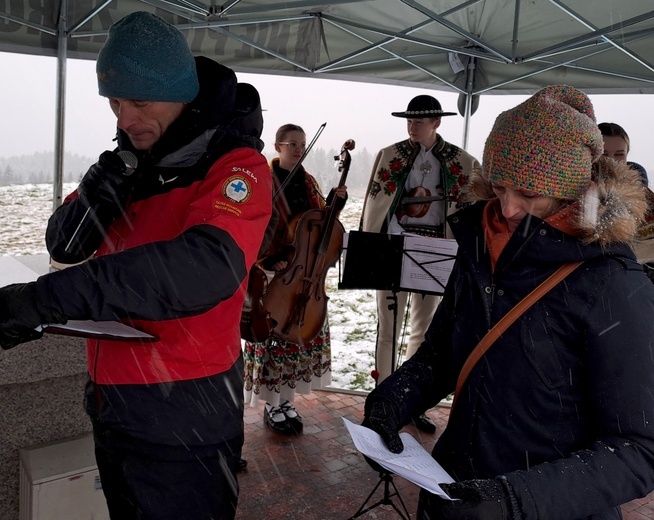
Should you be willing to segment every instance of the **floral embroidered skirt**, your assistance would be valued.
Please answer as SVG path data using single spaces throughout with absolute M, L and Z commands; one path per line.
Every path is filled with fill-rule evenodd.
M 262 343 L 244 342 L 245 377 L 245 402 L 256 407 L 261 399 L 276 407 L 286 400 L 293 402 L 296 393 L 309 394 L 313 390 L 328 386 L 331 382 L 331 340 L 327 317 L 321 331 L 315 339 L 304 345 L 299 345 L 272 339 Z

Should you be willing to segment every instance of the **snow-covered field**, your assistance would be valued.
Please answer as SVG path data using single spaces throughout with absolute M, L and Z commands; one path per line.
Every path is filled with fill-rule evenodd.
M 43 254 L 47 252 L 45 246 L 44 237 L 48 219 L 53 209 L 53 186 L 49 184 L 28 184 L 22 185 L 0 186 L 0 255 L 22 255 Z M 75 189 L 75 185 L 64 184 L 64 194 Z
M 358 390 L 371 390 L 375 385 L 370 373 L 374 366 L 374 348 L 376 324 L 376 308 L 374 291 L 358 290 L 338 290 L 338 265 L 327 273 L 326 289 L 330 299 L 329 310 L 332 338 L 333 387 Z M 0 255 L 26 255 L 47 253 L 44 242 L 44 237 L 47 221 L 52 211 L 53 186 L 49 184 L 30 184 L 0 187 Z M 351 196 L 339 219 L 347 231 L 358 229 L 363 200 Z M 64 184 L 64 195 L 74 190 L 76 184 Z

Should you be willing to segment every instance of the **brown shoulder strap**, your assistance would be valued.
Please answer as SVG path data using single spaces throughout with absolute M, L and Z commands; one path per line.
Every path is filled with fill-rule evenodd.
M 569 274 L 582 264 L 583 262 L 565 264 L 538 286 L 522 300 L 517 304 L 505 315 L 486 334 L 468 357 L 462 368 L 457 380 L 453 404 L 454 405 L 467 378 L 472 369 L 483 355 L 506 330 L 512 323 Z

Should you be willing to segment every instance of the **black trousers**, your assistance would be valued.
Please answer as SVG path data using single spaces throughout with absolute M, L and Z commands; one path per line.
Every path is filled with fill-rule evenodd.
M 236 470 L 243 439 L 236 439 L 211 447 L 167 446 L 154 444 L 128 438 L 123 434 L 94 425 L 95 453 L 103 490 L 112 520 L 233 520 L 236 512 L 238 493 Z

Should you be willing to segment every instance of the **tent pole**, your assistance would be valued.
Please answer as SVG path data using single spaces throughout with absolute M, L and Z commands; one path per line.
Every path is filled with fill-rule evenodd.
M 61 0 L 58 22 L 57 81 L 56 92 L 56 111 L 55 136 L 53 198 L 53 212 L 62 204 L 63 179 L 64 147 L 65 115 L 66 77 L 67 53 L 67 21 L 66 17 L 67 9 L 67 0 Z
M 474 89 L 476 66 L 476 57 L 470 57 L 467 68 L 465 100 L 463 142 L 463 149 L 467 150 L 470 126 L 470 119 L 472 115 L 473 87 Z
M 469 130 L 471 114 L 472 96 L 470 93 L 466 93 L 465 103 L 463 135 L 463 141 L 462 149 L 467 150 L 469 135 Z

